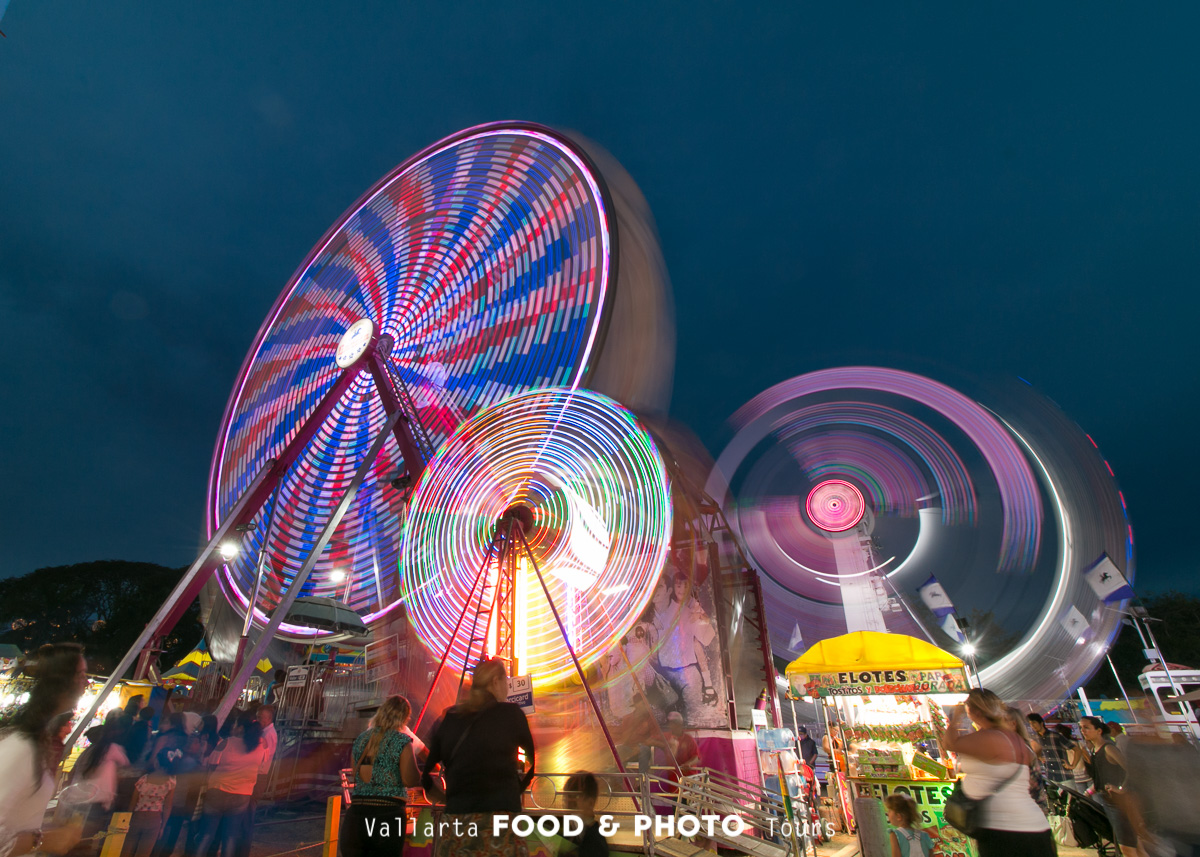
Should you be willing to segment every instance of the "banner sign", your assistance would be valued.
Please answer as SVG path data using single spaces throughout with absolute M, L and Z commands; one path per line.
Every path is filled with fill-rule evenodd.
M 805 696 L 840 696 L 945 693 L 964 693 L 970 688 L 964 671 L 959 669 L 929 670 L 896 669 L 892 670 L 870 670 L 807 674 L 791 674 L 789 679 L 793 693 Z
M 945 823 L 943 812 L 946 799 L 953 790 L 955 784 L 951 782 L 856 779 L 854 785 L 858 797 L 873 797 L 881 800 L 891 794 L 906 793 L 916 802 L 919 818 L 917 827 L 924 828 L 934 842 L 930 857 L 974 857 L 978 853 L 971 839 Z

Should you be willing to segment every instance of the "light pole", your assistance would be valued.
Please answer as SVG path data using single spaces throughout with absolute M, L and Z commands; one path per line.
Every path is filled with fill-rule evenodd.
M 976 657 L 977 648 L 967 634 L 970 624 L 966 618 L 956 618 L 956 622 L 963 637 L 964 642 L 961 648 L 962 654 L 967 658 L 970 665 L 968 672 L 968 684 L 974 687 L 981 687 L 981 683 L 979 679 Z M 971 681 L 971 674 L 974 673 L 974 682 Z

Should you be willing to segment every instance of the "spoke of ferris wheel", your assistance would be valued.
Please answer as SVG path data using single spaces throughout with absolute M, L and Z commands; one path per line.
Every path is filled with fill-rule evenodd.
M 427 430 L 421 421 L 413 398 L 409 389 L 397 367 L 388 359 L 388 355 L 384 353 L 381 357 L 381 362 L 392 381 L 399 399 L 406 409 L 410 421 L 409 426 L 415 441 L 427 462 L 433 458 L 436 448 Z
M 224 697 L 214 713 L 219 723 L 223 722 L 240 696 L 243 687 L 278 631 L 287 614 L 306 583 L 313 569 L 331 540 L 337 527 L 352 504 L 360 487 L 370 471 L 389 434 L 403 415 L 398 411 L 391 414 L 371 445 L 301 568 L 293 579 L 253 647 L 231 679 Z
M 475 577 L 457 622 L 447 644 L 446 650 L 441 659 L 433 677 L 420 712 L 411 727 L 414 732 L 418 729 L 427 709 L 438 680 L 449 658 L 467 612 L 473 603 L 476 591 L 487 570 L 495 544 L 495 538 L 489 544 L 485 552 L 484 558 L 479 570 Z M 478 621 L 478 610 L 474 620 Z M 464 661 L 464 672 L 467 665 Z
M 433 454 L 423 454 L 413 433 L 413 427 L 423 431 L 410 402 L 407 408 L 387 368 L 388 361 L 381 352 L 387 349 L 376 348 L 371 351 L 368 361 L 368 366 L 374 380 L 376 389 L 386 413 L 400 416 L 400 420 L 391 422 L 391 430 L 396 439 L 408 473 L 415 484 Z
M 585 672 L 578 658 L 543 575 L 526 538 L 523 529 L 516 527 L 516 533 L 540 584 L 566 647 L 608 744 L 619 772 L 625 779 L 626 790 L 632 793 L 636 791 L 632 782 L 626 777 L 627 773 L 614 740 L 587 679 Z

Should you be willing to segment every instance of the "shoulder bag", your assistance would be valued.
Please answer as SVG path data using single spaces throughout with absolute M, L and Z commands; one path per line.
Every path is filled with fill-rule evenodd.
M 954 789 L 945 801 L 943 816 L 947 823 L 964 834 L 974 837 L 982 827 L 984 809 L 989 799 L 1006 787 L 1020 775 L 1023 764 L 1017 759 L 1018 769 L 989 794 L 981 798 L 971 798 L 965 794 L 961 777 L 957 782 Z

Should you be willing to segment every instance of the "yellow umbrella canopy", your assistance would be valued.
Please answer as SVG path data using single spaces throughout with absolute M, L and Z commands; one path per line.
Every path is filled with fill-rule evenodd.
M 176 668 L 189 664 L 193 664 L 197 667 L 203 667 L 209 664 L 212 660 L 211 656 L 203 639 L 186 655 L 176 664 Z
M 820 695 L 851 695 L 901 693 L 935 693 L 962 692 L 968 689 L 964 664 L 961 659 L 923 640 L 905 635 L 860 631 L 820 641 L 788 666 L 786 672 L 792 693 L 797 696 Z

